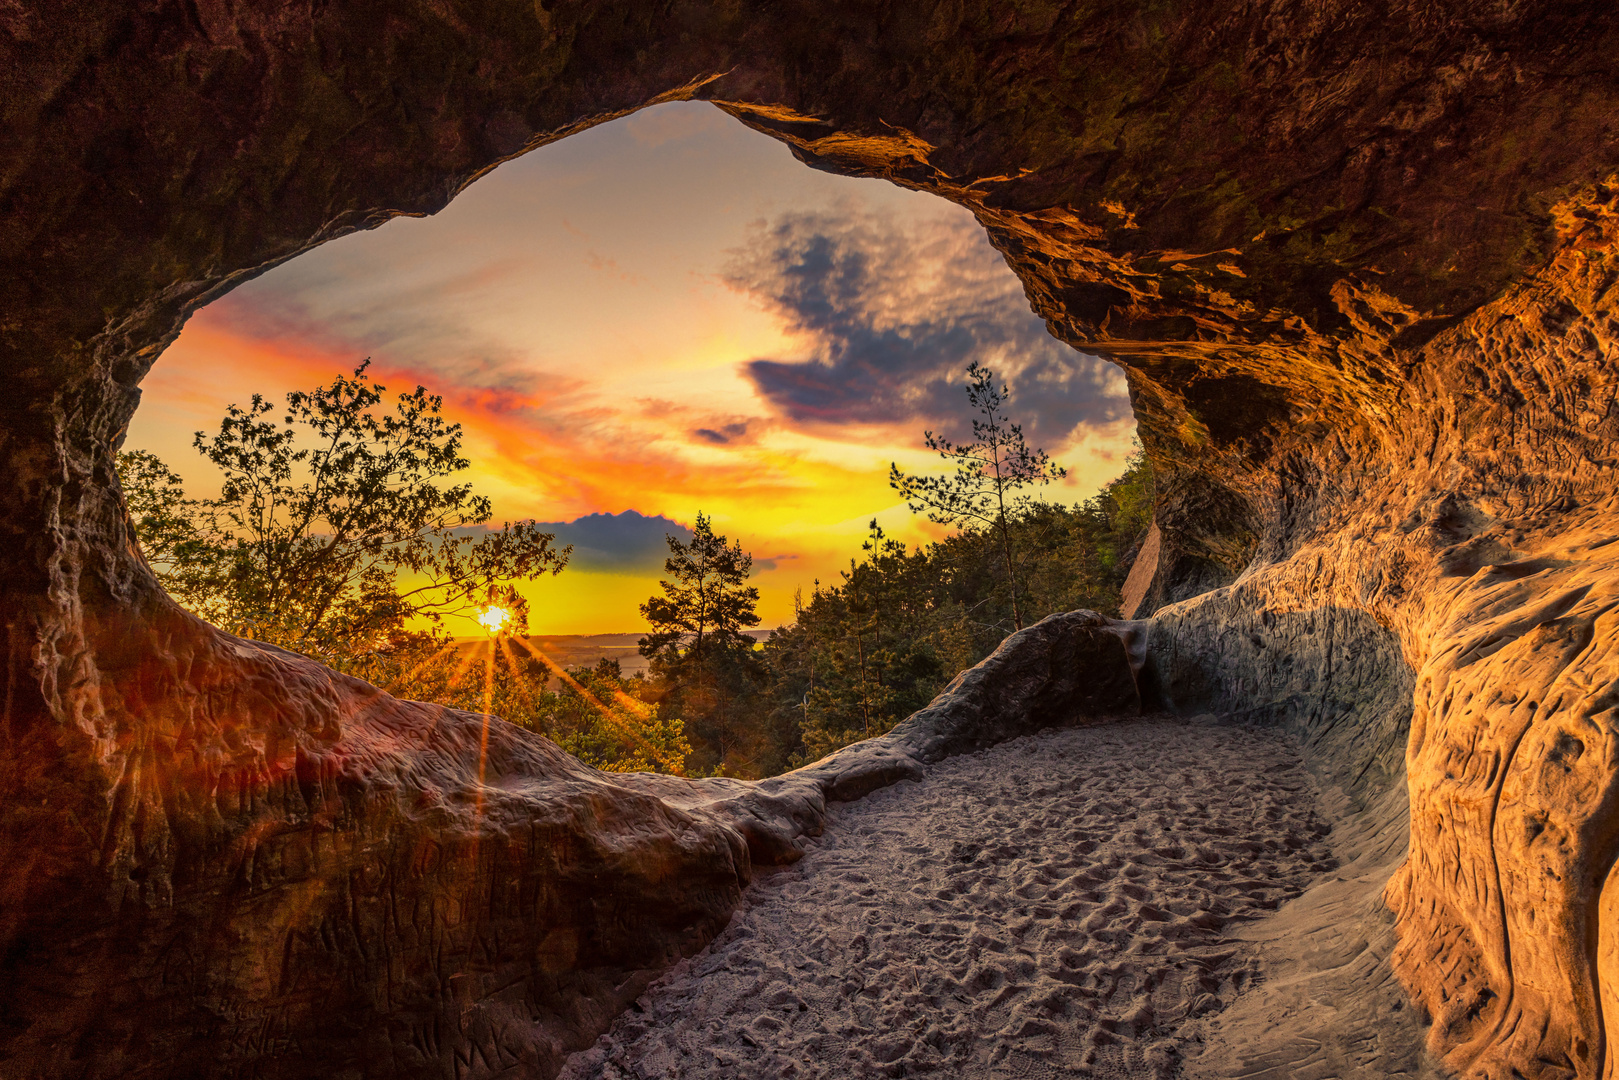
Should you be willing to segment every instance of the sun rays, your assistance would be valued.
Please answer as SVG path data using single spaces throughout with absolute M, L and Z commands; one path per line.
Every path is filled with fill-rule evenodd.
M 625 719 L 626 715 L 644 720 L 651 715 L 652 707 L 620 691 L 613 691 L 613 697 L 617 708 L 607 703 L 569 674 L 561 665 L 522 637 L 511 637 L 514 641 L 547 667 L 562 682 L 595 708 L 624 737 L 671 773 L 679 774 L 684 771 L 684 763 L 671 758 L 643 736 Z
M 546 714 L 545 703 L 536 690 L 552 677 L 603 723 L 613 736 L 634 750 L 649 765 L 676 776 L 684 773 L 684 754 L 673 753 L 647 737 L 642 728 L 656 720 L 655 707 L 620 689 L 593 689 L 524 636 L 500 630 L 483 642 L 449 642 L 406 675 L 418 673 L 458 652 L 453 669 L 446 676 L 445 689 L 452 694 L 477 695 L 481 714 L 477 774 L 479 791 L 474 812 L 483 815 L 483 789 L 487 783 L 491 719 L 509 713 L 514 720 L 524 715 L 540 718 Z M 518 724 L 558 741 L 564 733 L 530 721 Z M 545 675 L 536 679 L 535 662 L 543 668 Z

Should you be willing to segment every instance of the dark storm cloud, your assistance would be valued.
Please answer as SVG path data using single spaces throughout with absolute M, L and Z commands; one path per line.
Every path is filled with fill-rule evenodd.
M 797 425 L 906 424 L 959 434 L 965 427 L 964 369 L 975 359 L 993 370 L 1013 391 L 1012 413 L 1036 445 L 1058 446 L 1083 426 L 1108 424 L 1129 415 L 1122 380 L 1108 362 L 1075 351 L 1052 338 L 1027 305 L 1021 285 L 972 219 L 950 214 L 908 231 L 873 213 L 792 213 L 756 229 L 743 249 L 736 250 L 724 276 L 729 285 L 750 294 L 814 344 L 807 359 L 755 358 L 745 369 L 762 396 Z
M 555 533 L 557 547 L 573 544 L 575 550 L 569 565 L 579 569 L 611 572 L 662 573 L 665 559 L 671 555 L 665 537 L 672 534 L 683 543 L 691 543 L 692 534 L 689 528 L 663 516 L 644 516 L 632 509 L 616 515 L 601 513 L 581 517 L 571 522 L 537 522 L 542 531 Z M 782 563 L 800 558 L 796 553 L 780 553 L 770 557 L 754 557 L 753 570 L 758 572 L 776 569 Z
M 571 522 L 538 523 L 542 531 L 555 533 L 557 546 L 572 544 L 574 549 L 571 565 L 580 569 L 620 572 L 659 572 L 669 552 L 665 537 L 671 533 L 683 542 L 689 542 L 693 536 L 688 528 L 663 516 L 644 516 L 632 509 L 618 514 L 597 513 L 578 518 Z
M 573 569 L 620 573 L 660 573 L 670 552 L 665 537 L 672 534 L 683 543 L 691 542 L 692 534 L 689 528 L 663 516 L 645 516 L 632 509 L 618 514 L 599 513 L 584 516 L 569 522 L 534 522 L 540 530 L 555 535 L 554 548 L 573 546 L 569 567 Z M 477 538 L 489 531 L 489 526 L 474 526 L 451 530 L 456 535 Z

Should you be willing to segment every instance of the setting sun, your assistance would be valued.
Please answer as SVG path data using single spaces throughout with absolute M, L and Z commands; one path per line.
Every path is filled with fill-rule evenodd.
M 491 635 L 500 633 L 510 624 L 511 616 L 507 609 L 499 607 L 489 607 L 480 612 L 475 620 Z

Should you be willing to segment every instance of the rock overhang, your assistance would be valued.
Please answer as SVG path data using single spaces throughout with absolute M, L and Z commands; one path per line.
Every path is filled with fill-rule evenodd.
M 0 593 L 10 638 L 3 845 L 12 860 L 6 935 L 79 932 L 52 917 L 67 883 L 184 919 L 186 897 L 320 880 L 320 896 L 371 888 L 305 872 L 324 850 L 379 861 L 411 831 L 391 810 L 371 819 L 344 740 L 382 738 L 358 691 L 293 663 L 289 675 L 244 680 L 236 647 L 172 608 L 130 546 L 110 463 L 146 372 L 192 310 L 255 273 L 349 230 L 435 209 L 504 158 L 661 99 L 705 98 L 791 147 L 806 164 L 929 190 L 973 210 L 1058 338 L 1124 365 L 1143 438 L 1164 482 L 1151 661 L 1164 685 L 1319 733 L 1323 767 L 1411 773 L 1414 851 L 1392 894 L 1405 921 L 1401 972 L 1436 1016 L 1435 1047 L 1480 1076 L 1554 1060 L 1579 1076 L 1600 1071 L 1615 968 L 1608 954 L 1614 772 L 1571 744 L 1603 745 L 1610 727 L 1614 416 L 1617 28 L 1598 5 L 1301 4 L 591 4 L 506 1 L 488 4 L 78 4 L 69 19 L 24 2 L 0 13 L 0 110 L 8 136 L 0 189 L 0 360 L 8 374 Z M 641 939 L 562 913 L 540 977 L 621 997 L 648 955 L 684 945 L 732 904 L 748 846 L 715 821 L 681 866 L 643 867 L 653 883 L 688 874 L 695 906 Z M 618 856 L 512 826 L 503 839 L 530 914 L 557 900 L 549 882 L 599 872 Z M 493 872 L 490 846 L 398 865 L 399 879 L 450 904 Z M 209 807 L 191 796 L 175 733 L 187 725 L 230 735 L 201 756 L 236 797 Z M 391 722 L 449 740 L 428 754 L 448 790 L 464 784 L 467 718 L 402 714 Z M 577 779 L 554 806 L 613 816 L 591 780 Z M 529 1006 L 509 1003 L 466 1030 L 492 1043 Z M 551 776 L 560 767 L 542 752 L 514 743 L 514 768 Z M 558 1007 L 563 1041 L 594 1023 L 576 1004 Z M 812 801 L 760 810 L 761 823 L 813 817 Z M 262 753 L 218 750 L 246 731 L 267 739 Z M 274 852 L 243 841 L 273 821 Z M 436 1016 L 444 1001 L 426 992 L 411 1007 Z

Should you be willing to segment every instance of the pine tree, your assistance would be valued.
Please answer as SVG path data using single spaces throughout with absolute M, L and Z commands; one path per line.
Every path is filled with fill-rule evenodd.
M 639 608 L 653 630 L 639 641 L 639 651 L 651 661 L 652 672 L 661 689 L 660 716 L 684 718 L 687 732 L 705 744 L 707 764 L 734 772 L 757 772 L 759 733 L 745 712 L 762 674 L 753 638 L 743 631 L 758 624 L 758 589 L 746 584 L 752 566 L 752 556 L 712 531 L 711 519 L 698 513 L 689 544 L 672 535 L 666 537 L 671 553 L 664 566 L 669 578 L 659 582 L 665 595 L 652 597 Z

